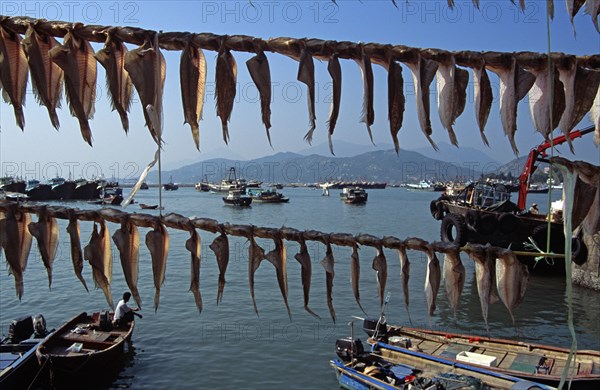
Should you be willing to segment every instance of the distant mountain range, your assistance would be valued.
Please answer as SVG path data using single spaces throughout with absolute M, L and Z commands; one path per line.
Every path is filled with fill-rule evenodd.
M 455 160 L 449 162 L 427 156 L 419 152 L 403 150 L 397 155 L 392 149 L 363 152 L 368 147 L 342 142 L 336 142 L 335 147 L 336 156 L 331 156 L 327 144 L 317 146 L 299 153 L 281 152 L 273 155 L 245 161 L 219 158 L 209 159 L 168 171 L 163 172 L 163 182 L 167 176 L 177 183 L 196 183 L 205 178 L 210 182 L 217 182 L 228 175 L 230 167 L 235 167 L 237 176 L 250 180 L 256 180 L 268 183 L 313 183 L 340 180 L 346 181 L 361 180 L 393 183 L 417 182 L 421 180 L 447 181 L 461 179 L 472 179 L 479 178 L 483 172 L 497 171 L 501 165 L 477 149 L 461 148 L 460 153 L 446 153 L 446 149 L 453 151 L 451 146 L 440 145 L 441 153 L 435 153 Z M 147 181 L 154 184 L 158 181 L 157 172 L 153 171 L 148 176 Z

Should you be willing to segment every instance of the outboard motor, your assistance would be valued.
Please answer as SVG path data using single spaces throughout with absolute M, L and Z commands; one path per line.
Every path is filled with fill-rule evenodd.
M 47 336 L 48 332 L 46 327 L 46 323 L 45 319 L 42 314 L 39 314 L 32 317 L 33 324 L 34 336 L 36 338 L 43 338 Z
M 111 331 L 112 329 L 112 324 L 109 317 L 109 312 L 107 311 L 101 311 L 99 321 L 99 329 L 102 331 Z
M 360 355 L 364 353 L 364 349 L 361 340 L 357 338 L 345 337 L 336 341 L 336 354 L 342 361 L 346 362 L 351 361 L 354 356 Z
M 363 322 L 363 329 L 369 337 L 373 337 L 376 332 L 377 337 L 383 337 L 387 335 L 387 324 L 384 316 L 379 319 L 369 318 L 365 318 Z
M 8 333 L 8 337 L 9 343 L 17 344 L 24 340 L 29 339 L 32 334 L 34 330 L 33 321 L 31 316 L 26 316 L 13 320 L 9 326 Z

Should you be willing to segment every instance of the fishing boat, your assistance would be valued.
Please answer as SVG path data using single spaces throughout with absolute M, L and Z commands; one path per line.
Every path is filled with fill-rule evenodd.
M 9 389 L 30 388 L 33 383 L 40 368 L 35 353 L 37 348 L 48 336 L 45 320 L 41 314 L 36 316 L 27 316 L 13 320 L 9 327 L 8 337 L 3 338 L 0 342 L 0 388 L 5 389 Z
M 207 179 L 207 175 L 204 175 L 204 176 L 203 180 L 195 184 L 195 187 L 196 191 L 205 192 L 211 191 L 210 190 L 210 186 Z
M 26 185 L 25 181 L 16 179 L 12 177 L 0 177 L 0 190 L 4 190 L 6 192 L 13 192 L 20 193 L 24 194 L 26 189 Z
M 245 207 L 246 206 L 250 206 L 252 202 L 253 198 L 249 196 L 244 195 L 243 191 L 236 190 L 232 190 L 234 191 L 229 191 L 227 196 L 222 198 L 226 205 L 241 206 Z
M 217 192 L 243 191 L 245 191 L 246 187 L 245 184 L 245 180 L 241 179 L 237 179 L 235 167 L 230 167 L 228 176 L 227 178 L 223 178 L 219 184 L 209 184 L 210 191 Z
M 76 186 L 73 193 L 73 199 L 80 200 L 88 200 L 95 199 L 99 197 L 101 192 L 101 188 L 98 182 L 94 181 L 89 181 L 83 178 L 80 178 L 75 181 Z
M 284 196 L 284 195 L 277 191 L 273 188 L 274 189 L 265 189 L 258 191 L 250 191 L 249 194 L 252 198 L 253 202 L 264 203 L 285 203 L 289 202 L 289 198 Z
M 371 341 L 384 358 L 404 362 L 425 359 L 436 362 L 432 367 L 439 364 L 450 365 L 466 365 L 478 369 L 484 369 L 502 375 L 508 375 L 557 387 L 566 365 L 569 353 L 568 349 L 545 345 L 470 335 L 455 334 L 415 328 L 388 326 L 383 320 L 364 319 L 363 328 L 370 337 Z M 578 350 L 573 360 L 571 374 L 567 377 L 572 381 L 571 388 L 578 389 L 600 389 L 600 351 Z
M 426 356 L 420 357 L 417 353 L 393 360 L 387 359 L 378 352 L 377 344 L 369 351 L 364 351 L 361 340 L 348 337 L 336 341 L 336 353 L 340 359 L 330 360 L 330 366 L 335 370 L 340 386 L 347 389 L 373 389 L 386 390 L 413 389 L 479 389 L 483 388 L 494 389 L 553 389 L 552 387 L 525 380 L 519 378 L 461 364 L 449 365 L 430 359 Z
M 112 328 L 112 322 L 113 313 L 103 312 L 97 312 L 90 315 L 84 312 L 69 320 L 39 345 L 36 351 L 36 355 L 40 365 L 48 363 L 53 376 L 68 378 L 71 382 L 74 378 L 84 378 L 88 381 L 92 378 L 100 377 L 117 362 L 123 357 L 125 344 L 131 340 L 135 322 L 130 322 L 119 328 Z
M 363 188 L 359 187 L 345 187 L 340 194 L 341 200 L 348 204 L 362 204 L 366 203 L 368 198 L 368 194 Z
M 149 204 L 140 203 L 139 205 L 141 209 L 157 209 L 158 207 L 158 205 L 147 205 Z
M 148 184 L 144 181 L 140 186 L 140 190 L 148 190 L 149 188 Z
M 38 201 L 41 200 L 55 200 L 55 195 L 52 190 L 52 186 L 48 184 L 43 184 L 38 180 L 33 179 L 29 180 L 25 192 L 29 199 L 30 200 Z
M 429 191 L 434 191 L 434 186 L 430 183 L 424 180 L 423 180 L 418 183 L 408 183 L 406 184 L 406 188 L 410 190 Z
M 177 183 L 173 183 L 172 176 L 170 178 L 170 182 L 163 185 L 164 190 L 169 191 L 173 191 L 178 190 L 179 187 Z

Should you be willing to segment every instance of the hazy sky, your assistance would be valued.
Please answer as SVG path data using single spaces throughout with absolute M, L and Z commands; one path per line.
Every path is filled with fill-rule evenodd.
M 130 26 L 167 31 L 211 32 L 217 34 L 242 34 L 265 38 L 284 36 L 297 38 L 310 37 L 325 39 L 400 44 L 416 47 L 455 50 L 547 51 L 545 0 L 527 0 L 527 10 L 522 12 L 508 0 L 481 1 L 481 11 L 474 9 L 470 0 L 456 2 L 457 10 L 449 11 L 446 0 L 398 0 L 398 9 L 388 0 L 372 1 L 338 0 L 336 5 L 329 1 L 254 1 L 152 1 L 36 2 L 4 1 L 0 3 L 0 14 L 10 16 L 26 16 L 103 25 Z M 230 144 L 223 144 L 220 121 L 216 115 L 214 103 L 215 52 L 205 51 L 208 67 L 206 100 L 201 123 L 201 153 L 195 149 L 188 124 L 184 126 L 179 80 L 179 52 L 163 51 L 168 63 L 164 99 L 164 167 L 171 168 L 215 156 L 252 158 L 285 151 L 300 151 L 308 147 L 303 138 L 309 126 L 305 85 L 296 81 L 298 62 L 284 56 L 267 52 L 273 81 L 272 130 L 273 149 L 269 146 L 261 120 L 257 92 L 244 65 L 250 54 L 233 52 L 238 68 L 237 96 L 230 122 Z M 104 69 L 98 65 L 96 114 L 90 122 L 95 146 L 91 149 L 81 138 L 77 120 L 70 114 L 65 100 L 58 114 L 62 126 L 58 132 L 52 128 L 46 109 L 36 103 L 29 84 L 25 112 L 26 125 L 24 133 L 16 126 L 12 106 L 2 102 L 0 108 L 2 173 L 29 177 L 48 178 L 57 174 L 90 177 L 100 174 L 132 178 L 153 158 L 155 146 L 144 124 L 141 105 L 135 94 L 130 113 L 130 134 L 126 136 L 121 126 L 118 114 L 111 111 L 106 95 Z M 486 132 L 492 148 L 486 148 L 482 143 L 474 116 L 472 84 L 468 88 L 467 108 L 456 123 L 455 128 L 460 145 L 482 149 L 493 158 L 505 163 L 514 157 L 500 124 L 498 100 L 499 83 L 496 76 L 490 72 L 495 97 Z M 341 113 L 333 139 L 364 145 L 365 152 L 377 149 L 369 141 L 365 126 L 359 120 L 362 107 L 362 81 L 359 69 L 354 61 L 341 60 L 343 79 Z M 575 20 L 577 35 L 573 31 L 562 0 L 556 0 L 556 17 L 551 24 L 551 50 L 581 55 L 600 53 L 600 36 L 593 27 L 590 16 L 580 11 Z M 412 149 L 429 145 L 419 128 L 415 106 L 412 77 L 407 67 L 403 65 L 404 91 L 407 100 L 400 140 L 401 149 Z M 326 130 L 331 98 L 331 84 L 326 62 L 315 61 L 317 87 L 316 106 L 317 126 L 313 143 L 317 145 L 327 141 Z M 386 70 L 374 64 L 375 88 L 375 121 L 373 132 L 376 144 L 389 146 L 391 142 L 387 117 L 387 99 Z M 527 99 L 519 103 L 517 143 L 522 155 L 544 140 L 533 130 Z M 575 142 L 576 156 L 571 155 L 565 147 L 560 148 L 567 158 L 583 159 L 600 165 L 600 152 L 589 135 Z M 431 95 L 433 135 L 435 142 L 448 142 L 448 134 L 439 122 L 434 81 Z M 93 43 L 94 51 L 99 50 L 103 44 Z M 587 117 L 579 126 L 592 124 Z

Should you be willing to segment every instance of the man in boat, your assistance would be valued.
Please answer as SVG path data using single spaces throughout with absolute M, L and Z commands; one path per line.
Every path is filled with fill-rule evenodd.
M 539 214 L 539 209 L 538 211 L 537 203 L 533 203 L 529 210 L 530 213 L 533 214 Z
M 142 318 L 141 314 L 135 313 L 135 312 L 140 310 L 139 307 L 134 308 L 130 308 L 127 303 L 131 297 L 131 293 L 127 291 L 123 295 L 123 299 L 119 301 L 115 311 L 114 320 L 114 326 L 118 327 L 120 326 L 124 326 L 128 323 L 134 320 L 134 315 L 136 315 L 141 318 Z

